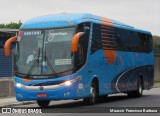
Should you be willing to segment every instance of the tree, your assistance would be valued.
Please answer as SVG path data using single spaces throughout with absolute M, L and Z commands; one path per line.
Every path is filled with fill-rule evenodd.
M 0 24 L 0 28 L 6 28 L 19 29 L 22 24 L 20 20 L 18 23 L 12 22 L 4 24 L 5 23 Z
M 160 36 L 153 36 L 154 43 L 155 49 L 155 54 L 160 54 Z

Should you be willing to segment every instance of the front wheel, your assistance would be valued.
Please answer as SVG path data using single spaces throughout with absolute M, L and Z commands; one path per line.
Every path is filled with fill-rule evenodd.
M 90 96 L 88 98 L 84 98 L 83 100 L 84 102 L 90 104 L 88 105 L 92 105 L 96 103 L 97 95 L 97 93 L 96 86 L 93 82 L 92 85 L 90 89 Z
M 108 97 L 108 95 L 103 95 L 98 97 L 100 99 L 107 99 Z
M 50 100 L 37 100 L 37 104 L 41 107 L 48 107 L 50 102 Z

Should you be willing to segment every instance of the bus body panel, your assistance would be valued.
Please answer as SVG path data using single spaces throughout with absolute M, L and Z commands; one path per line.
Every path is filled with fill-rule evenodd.
M 99 93 L 100 95 L 114 93 L 121 92 L 125 92 L 138 89 L 137 88 L 136 84 L 138 76 L 143 75 L 144 77 L 144 89 L 148 89 L 153 87 L 153 80 L 154 74 L 153 76 L 154 69 L 153 62 L 154 64 L 153 57 L 153 50 L 150 54 L 144 53 L 124 52 L 118 51 L 116 57 L 117 60 L 113 63 L 115 64 L 110 65 L 107 63 L 103 50 L 99 50 L 89 58 L 90 60 L 90 64 L 93 64 L 90 66 L 90 70 L 95 73 L 93 74 L 99 75 L 98 80 L 99 78 Z M 122 89 L 119 91 L 118 87 Z M 146 58 L 146 57 L 148 57 L 147 61 Z M 121 62 L 120 60 L 121 57 Z
M 20 83 L 27 86 L 34 84 L 51 82 L 55 83 L 61 81 L 71 80 L 79 76 L 80 76 L 79 80 L 78 80 L 70 86 L 52 90 L 37 90 L 35 91 L 22 89 L 15 86 L 16 97 L 18 101 L 29 100 L 57 100 L 74 99 L 87 98 L 90 94 L 90 89 L 93 78 L 98 78 L 99 91 L 98 95 L 103 95 L 122 92 L 125 93 L 137 89 L 137 85 L 136 85 L 138 77 L 142 76 L 144 84 L 143 89 L 149 89 L 153 87 L 154 57 L 154 53 L 153 49 L 150 53 L 135 52 L 121 51 L 116 51 L 114 61 L 111 65 L 106 57 L 105 50 L 101 49 L 90 55 L 93 32 L 93 24 L 95 23 L 101 25 L 106 21 L 101 17 L 97 16 L 88 14 L 71 14 L 69 15 L 45 16 L 32 19 L 23 24 L 20 29 L 39 29 L 65 27 L 71 26 L 75 26 L 81 23 L 86 22 L 91 22 L 91 26 L 89 40 L 88 54 L 86 62 L 77 72 L 71 75 L 56 78 L 46 79 L 31 80 L 30 82 L 24 82 L 23 79 L 15 76 L 15 83 Z M 151 34 L 150 32 L 141 30 L 119 22 L 114 20 L 108 20 L 111 21 L 111 27 L 114 27 L 126 29 L 138 32 L 142 32 L 147 34 Z M 40 98 L 36 95 L 40 93 L 46 93 L 48 97 L 44 97 Z

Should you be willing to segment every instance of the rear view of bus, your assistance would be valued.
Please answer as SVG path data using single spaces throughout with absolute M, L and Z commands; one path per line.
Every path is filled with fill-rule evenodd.
M 106 48 L 102 45 L 111 46 L 106 43 L 102 41 L 109 42 L 112 40 L 102 40 L 102 37 L 106 37 L 105 33 L 109 33 L 111 31 L 105 31 L 103 36 L 98 35 L 102 27 L 103 28 L 118 28 L 108 22 L 105 27 L 102 21 L 101 17 L 93 15 L 87 14 L 62 14 L 60 15 L 51 15 L 39 17 L 30 20 L 26 22 L 20 27 L 18 36 L 10 38 L 5 45 L 5 53 L 7 57 L 10 52 L 10 44 L 14 41 L 16 41 L 15 54 L 15 75 L 14 79 L 15 83 L 15 94 L 18 101 L 32 100 L 36 100 L 39 106 L 44 107 L 48 106 L 51 100 L 84 99 L 84 101 L 94 105 L 97 97 L 120 92 L 124 93 L 128 93 L 128 95 L 133 95 L 142 96 L 142 89 L 148 89 L 152 88 L 153 84 L 153 51 L 152 44 L 150 48 L 145 48 L 150 51 L 144 53 L 142 58 L 151 59 L 150 61 L 143 64 L 137 60 L 133 60 L 133 59 L 140 58 L 143 51 L 137 53 L 133 50 L 131 54 L 129 48 L 122 48 L 125 46 L 118 47 L 119 38 L 115 40 L 117 47 L 113 48 Z M 132 75 L 128 74 L 128 78 L 122 78 L 127 72 L 131 71 L 136 67 L 140 67 L 138 71 L 138 76 L 143 78 L 129 78 Z M 146 70 L 151 70 L 148 74 L 144 75 L 143 74 L 145 70 L 141 72 L 142 65 L 148 66 Z M 126 60 L 130 60 L 131 65 L 125 65 L 129 62 Z M 118 37 L 118 31 L 115 31 L 115 35 Z M 126 86 L 132 88 L 125 90 Z M 148 33 L 146 37 L 151 37 Z M 119 28 L 119 34 L 121 31 Z M 143 76 L 147 76 L 144 79 Z M 126 59 L 127 57 L 131 59 Z M 115 57 L 114 59 L 111 57 Z

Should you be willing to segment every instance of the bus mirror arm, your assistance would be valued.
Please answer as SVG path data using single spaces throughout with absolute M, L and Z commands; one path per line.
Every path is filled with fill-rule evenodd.
M 10 38 L 5 42 L 4 49 L 5 56 L 9 56 L 10 54 L 10 47 L 11 43 L 12 43 L 17 40 L 17 37 L 15 36 Z
M 74 53 L 78 51 L 78 43 L 81 36 L 84 35 L 84 32 L 80 32 L 76 33 L 72 39 L 72 52 Z

